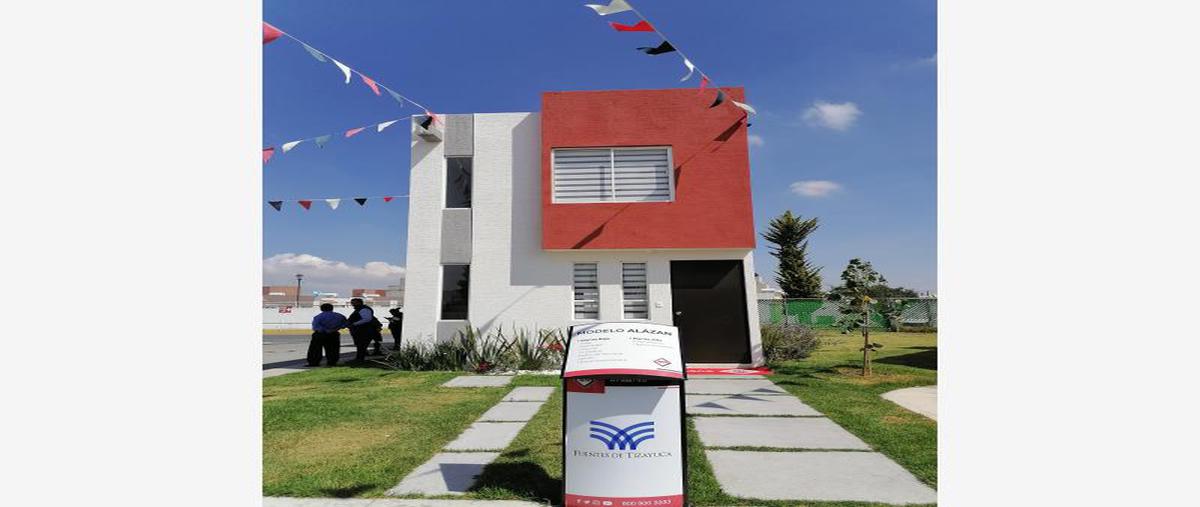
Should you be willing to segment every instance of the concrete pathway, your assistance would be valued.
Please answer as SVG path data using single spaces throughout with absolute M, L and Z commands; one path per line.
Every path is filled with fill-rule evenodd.
M 457 500 L 435 499 L 350 499 L 316 498 L 264 497 L 262 507 L 543 507 L 543 505 L 535 502 L 504 500 Z
M 926 386 L 906 388 L 891 391 L 883 394 L 882 397 L 912 411 L 934 420 L 937 421 L 937 385 L 932 386 Z
M 722 489 L 732 496 L 768 500 L 855 501 L 901 504 L 937 502 L 936 492 L 886 456 L 873 451 L 866 443 L 768 380 L 734 377 L 723 379 L 688 380 L 687 406 L 715 475 Z M 754 447 L 761 450 L 740 450 Z
M 394 496 L 417 494 L 424 495 L 460 495 L 466 493 L 474 484 L 484 468 L 499 456 L 499 451 L 505 449 L 519 433 L 524 426 L 537 412 L 553 392 L 554 387 L 518 387 L 512 389 L 504 398 L 485 413 L 453 441 L 446 445 L 443 451 L 415 469 L 384 494 Z M 442 387 L 467 388 L 483 388 L 506 387 L 512 380 L 514 376 L 471 376 L 463 375 L 446 382 Z M 517 502 L 509 505 L 536 505 Z M 369 507 L 382 507 L 372 503 Z

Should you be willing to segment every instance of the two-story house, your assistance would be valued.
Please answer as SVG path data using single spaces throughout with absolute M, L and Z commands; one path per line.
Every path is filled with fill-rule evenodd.
M 694 89 L 544 92 L 541 113 L 450 114 L 423 129 L 420 119 L 413 121 L 404 341 L 446 339 L 469 325 L 485 331 L 496 327 L 557 328 L 598 321 L 651 322 L 678 326 L 689 365 L 761 365 L 763 361 L 758 321 L 752 252 L 755 246 L 745 114 L 735 107 L 707 107 L 711 100 Z M 725 88 L 730 99 L 743 101 L 742 88 Z

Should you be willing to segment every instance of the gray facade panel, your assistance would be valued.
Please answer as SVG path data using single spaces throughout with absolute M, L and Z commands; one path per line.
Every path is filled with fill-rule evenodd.
M 445 116 L 445 156 L 449 157 L 460 156 L 473 156 L 473 132 L 474 114 L 453 114 Z
M 439 320 L 436 324 L 436 336 L 434 337 L 437 342 L 443 342 L 452 339 L 458 332 L 463 331 L 465 327 L 469 325 L 469 322 L 465 320 Z
M 455 208 L 442 210 L 441 253 L 441 264 L 469 264 L 471 260 L 472 225 L 470 208 Z

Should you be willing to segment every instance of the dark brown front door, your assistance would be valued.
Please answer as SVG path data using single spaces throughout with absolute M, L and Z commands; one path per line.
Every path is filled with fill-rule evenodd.
M 690 363 L 750 363 L 749 336 L 743 266 L 742 260 L 705 260 L 701 261 L 671 261 L 672 304 L 674 315 L 674 324 L 679 330 L 684 350 L 684 361 Z

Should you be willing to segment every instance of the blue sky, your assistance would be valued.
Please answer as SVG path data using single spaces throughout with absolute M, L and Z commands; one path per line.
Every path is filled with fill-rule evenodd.
M 756 230 L 762 231 L 770 218 L 788 209 L 805 217 L 819 216 L 822 227 L 810 237 L 810 254 L 830 286 L 852 256 L 867 259 L 894 284 L 921 290 L 936 290 L 936 1 L 779 1 L 635 0 L 634 5 L 721 86 L 745 85 L 748 100 L 759 112 L 751 128 L 751 166 Z M 581 5 L 591 0 L 397 2 L 377 0 L 265 0 L 263 19 L 439 113 L 538 111 L 541 91 L 694 87 L 698 81 L 678 82 L 685 70 L 676 54 L 646 56 L 633 48 L 659 43 L 651 34 L 614 32 L 606 21 L 636 22 L 631 12 L 601 17 Z M 336 138 L 320 150 L 308 142 L 272 159 L 263 169 L 265 200 L 406 194 L 409 155 L 407 130 L 401 123 L 382 133 L 364 132 L 348 140 L 340 137 L 344 130 L 420 112 L 374 94 L 356 78 L 347 86 L 336 66 L 317 62 L 293 41 L 283 38 L 263 47 L 263 146 L 332 133 Z M 293 272 L 307 273 L 306 289 L 346 292 L 350 287 L 379 285 L 405 264 L 407 201 L 398 198 L 389 204 L 374 200 L 362 209 L 347 199 L 335 212 L 319 201 L 306 213 L 292 201 L 280 213 L 264 205 L 264 282 L 294 284 Z M 776 264 L 760 238 L 755 258 L 757 271 L 771 280 Z

